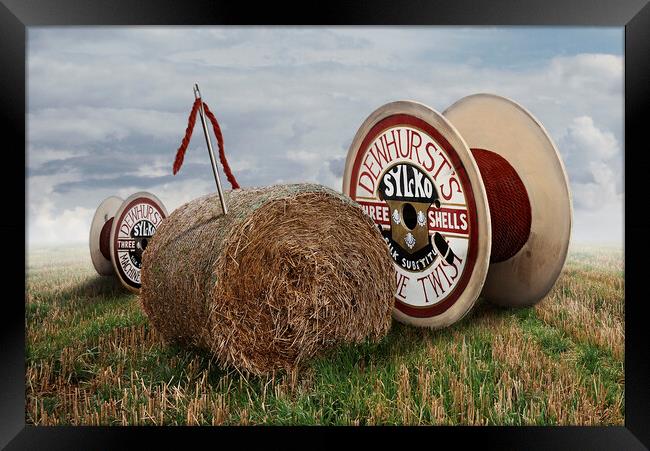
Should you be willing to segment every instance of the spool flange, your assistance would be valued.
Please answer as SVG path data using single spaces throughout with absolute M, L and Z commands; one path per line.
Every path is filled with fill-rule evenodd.
M 504 261 L 491 263 L 482 293 L 490 301 L 503 306 L 526 306 L 535 304 L 548 293 L 559 276 L 566 259 L 571 232 L 572 216 L 572 204 L 565 167 L 553 142 L 540 122 L 527 110 L 512 100 L 492 94 L 476 94 L 460 99 L 442 113 L 457 129 L 471 149 L 483 149 L 497 154 L 505 159 L 514 169 L 524 185 L 529 199 L 531 216 L 530 235 L 518 252 Z
M 490 216 L 485 189 L 477 166 L 466 143 L 456 129 L 444 116 L 423 104 L 410 101 L 398 101 L 384 105 L 372 113 L 360 127 L 349 149 L 343 179 L 343 192 L 361 204 L 380 229 L 393 257 L 398 285 L 393 316 L 402 323 L 438 328 L 457 322 L 471 309 L 478 297 L 487 273 L 490 255 L 491 231 Z
M 114 274 L 114 269 L 111 262 L 110 255 L 110 248 L 106 247 L 112 224 L 113 218 L 123 201 L 120 197 L 112 196 L 102 201 L 98 207 L 93 217 L 90 230 L 89 243 L 90 253 L 92 262 L 97 272 L 101 275 L 110 275 Z
M 123 285 L 131 291 L 138 292 L 141 286 L 140 273 L 143 253 L 149 241 L 162 221 L 168 214 L 166 209 L 160 200 L 153 194 L 146 192 L 138 192 L 128 197 L 122 204 L 115 214 L 115 219 L 112 225 L 110 237 L 110 254 L 114 270 Z
M 141 287 L 140 274 L 142 259 L 142 254 L 146 248 L 149 240 L 168 213 L 161 201 L 153 194 L 146 192 L 139 192 L 130 196 L 125 200 L 112 196 L 104 200 L 98 207 L 92 222 L 90 233 L 90 251 L 93 264 L 99 275 L 110 275 L 115 274 L 123 285 L 128 289 L 137 293 Z

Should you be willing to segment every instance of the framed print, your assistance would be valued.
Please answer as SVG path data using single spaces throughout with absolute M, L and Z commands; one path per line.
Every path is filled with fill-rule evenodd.
M 650 7 L 644 2 L 470 2 L 326 3 L 307 15 L 287 6 L 200 2 L 190 5 L 171 3 L 4 1 L 0 7 L 3 67 L 1 89 L 6 135 L 14 139 L 4 150 L 6 270 L 0 444 L 10 449 L 87 447 L 90 443 L 119 448 L 138 436 L 159 443 L 176 434 L 225 434 L 248 439 L 248 426 L 289 426 L 252 430 L 280 442 L 296 432 L 310 441 L 333 434 L 361 435 L 363 440 L 407 433 L 403 440 L 430 439 L 432 433 L 500 448 L 569 447 L 643 449 L 648 446 L 648 352 L 643 300 L 643 237 L 648 229 L 639 195 L 645 170 L 641 140 L 648 104 Z M 24 304 L 17 301 L 19 270 L 24 263 Z M 174 425 L 215 426 L 207 428 L 167 428 Z

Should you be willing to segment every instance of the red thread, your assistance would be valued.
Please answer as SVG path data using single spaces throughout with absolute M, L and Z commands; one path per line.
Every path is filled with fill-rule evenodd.
M 515 255 L 525 244 L 529 239 L 532 218 L 530 202 L 525 186 L 517 173 L 507 160 L 494 152 L 484 149 L 472 148 L 471 152 L 479 168 L 486 192 L 490 211 L 492 234 L 491 256 L 490 261 L 493 263 L 505 261 Z
M 100 251 L 106 260 L 111 261 L 110 252 L 110 234 L 114 218 L 112 217 L 104 224 L 101 230 L 100 235 Z
M 190 141 L 196 119 L 196 115 L 198 111 L 200 99 L 196 99 L 193 104 L 188 120 L 188 125 L 186 129 L 185 135 L 182 140 L 181 144 L 177 151 L 174 163 L 173 164 L 173 173 L 174 175 L 179 171 L 184 159 L 184 156 Z
M 219 151 L 219 158 L 226 176 L 231 185 L 232 189 L 238 189 L 240 188 L 237 181 L 232 173 L 228 163 L 226 159 L 224 149 L 223 142 L 223 138 L 221 130 L 216 118 L 209 108 L 205 101 L 203 104 L 206 115 L 213 125 L 213 129 L 218 143 Z
M 223 136 L 218 121 L 205 102 L 203 102 L 204 112 L 212 124 L 215 135 L 217 140 L 219 153 L 219 158 L 226 176 L 233 189 L 239 189 L 240 187 L 231 170 L 225 156 L 223 141 Z M 173 166 L 173 174 L 175 175 L 180 169 L 184 160 L 184 156 L 190 141 L 195 124 L 198 111 L 201 99 L 196 99 L 193 104 L 188 120 L 188 125 L 186 129 L 185 135 L 177 151 Z

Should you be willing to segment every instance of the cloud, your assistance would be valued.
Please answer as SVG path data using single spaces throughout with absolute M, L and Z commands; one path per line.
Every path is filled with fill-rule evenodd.
M 600 130 L 594 123 L 593 118 L 586 116 L 582 116 L 573 119 L 559 140 L 559 147 L 567 168 L 572 189 L 574 208 L 578 210 L 599 210 L 608 206 L 622 204 L 622 153 L 617 140 L 611 132 Z
M 130 137 L 145 136 L 151 140 L 158 140 L 178 138 L 178 124 L 183 123 L 185 114 L 134 108 L 101 108 L 81 106 L 66 108 L 43 108 L 30 113 L 28 118 L 29 122 L 29 139 L 38 142 L 46 142 L 61 146 L 76 146 L 89 143 L 115 143 Z
M 138 27 L 134 28 L 35 28 L 28 30 L 28 224 L 33 242 L 67 240 L 80 235 L 65 227 L 54 227 L 58 220 L 78 224 L 107 196 L 117 194 L 123 197 L 143 189 L 157 194 L 171 208 L 215 189 L 199 121 L 179 175 L 171 177 L 171 164 L 185 129 L 192 100 L 192 84 L 199 80 L 204 97 L 222 126 L 227 157 L 240 184 L 245 187 L 313 180 L 339 190 L 348 147 L 361 122 L 375 109 L 388 101 L 407 99 L 421 101 L 441 111 L 461 97 L 476 92 L 495 92 L 520 102 L 542 121 L 563 155 L 573 191 L 576 219 L 575 238 L 588 235 L 597 224 L 581 220 L 588 213 L 622 203 L 622 55 L 599 52 L 593 43 L 619 39 L 622 47 L 622 35 L 605 31 L 541 29 L 529 32 L 510 28 L 366 27 L 336 27 L 330 28 L 280 27 Z M 57 232 L 42 232 L 48 223 Z M 617 226 L 622 231 L 622 217 Z
M 30 216 L 28 240 L 28 245 L 37 244 L 61 244 L 84 241 L 88 241 L 90 226 L 94 210 L 77 206 L 57 212 L 53 203 L 46 200 L 38 205 L 38 207 L 30 209 Z
M 75 190 L 85 190 L 101 188 L 112 188 L 122 186 L 134 186 L 140 189 L 149 189 L 163 183 L 172 181 L 172 175 L 147 177 L 135 175 L 126 175 L 124 176 L 110 178 L 94 179 L 60 183 L 55 186 L 53 192 L 58 193 L 65 194 Z
M 169 212 L 170 212 L 193 199 L 209 193 L 217 192 L 213 180 L 198 180 L 186 179 L 176 181 L 173 183 L 164 183 L 152 186 L 149 190 L 153 193 L 161 200 Z M 124 199 L 136 192 L 140 190 L 139 185 L 134 185 L 124 184 L 115 191 L 116 195 Z
M 255 29 L 256 39 L 241 39 L 233 45 L 223 45 L 190 50 L 174 53 L 168 57 L 169 61 L 180 64 L 195 64 L 206 67 L 251 68 L 286 67 L 320 64 L 336 64 L 351 66 L 386 65 L 395 60 L 392 53 L 363 52 L 359 50 L 371 50 L 369 42 L 365 39 L 346 35 L 328 30 L 319 31 L 307 29 Z
M 27 242 L 29 246 L 45 244 L 55 244 L 87 241 L 91 219 L 98 204 L 84 206 L 80 199 L 87 197 L 84 193 L 74 193 L 70 196 L 62 196 L 53 192 L 55 186 L 59 183 L 67 183 L 80 181 L 84 178 L 75 171 L 67 171 L 52 175 L 28 176 L 27 193 L 27 223 L 28 227 Z
M 608 204 L 601 204 L 602 208 L 594 210 L 583 210 L 574 214 L 571 242 L 610 244 L 622 245 L 624 241 L 624 235 L 622 226 L 624 215 L 624 210 L 622 202 L 615 202 Z
M 553 59 L 549 68 L 549 75 L 558 82 L 565 83 L 569 88 L 580 89 L 599 89 L 605 87 L 610 93 L 619 94 L 623 91 L 621 83 L 623 68 L 621 57 L 609 54 L 581 54 L 569 57 L 558 57 Z M 593 76 L 598 73 L 598 77 Z
M 315 179 L 316 182 L 329 187 L 337 191 L 341 191 L 343 183 L 343 167 L 345 162 L 345 158 L 335 158 L 320 167 Z
M 80 155 L 79 152 L 69 149 L 64 149 L 47 146 L 38 149 L 38 151 L 32 151 L 27 154 L 27 164 L 29 168 L 37 169 L 41 169 L 45 166 L 49 166 L 53 165 L 57 162 L 63 161 Z
M 344 171 L 346 158 L 340 157 L 339 158 L 335 158 L 329 161 L 328 163 L 328 167 L 332 174 L 336 176 L 342 177 Z
M 617 140 L 612 133 L 607 131 L 603 132 L 595 125 L 593 119 L 587 115 L 574 118 L 568 125 L 565 134 L 561 137 L 562 149 L 566 156 L 568 163 L 578 165 L 596 159 L 609 159 L 619 154 L 620 150 Z

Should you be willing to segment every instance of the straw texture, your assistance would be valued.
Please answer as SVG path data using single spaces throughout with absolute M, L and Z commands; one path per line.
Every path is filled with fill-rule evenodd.
M 337 344 L 379 340 L 389 331 L 396 284 L 392 259 L 376 226 L 352 200 L 321 185 L 297 184 L 228 191 L 225 195 L 229 213 L 224 217 L 216 194 L 201 197 L 181 206 L 164 220 L 143 253 L 141 303 L 152 324 L 167 340 L 209 349 L 222 363 L 232 365 L 242 371 L 258 374 L 297 367 L 307 359 Z

